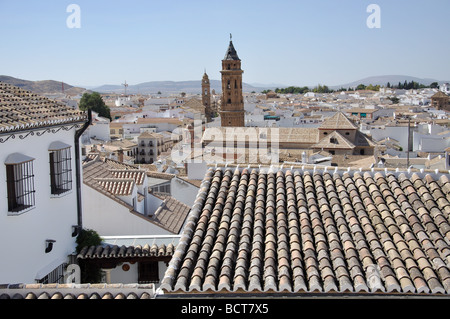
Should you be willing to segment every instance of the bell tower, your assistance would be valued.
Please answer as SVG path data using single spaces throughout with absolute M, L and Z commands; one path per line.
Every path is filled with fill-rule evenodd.
M 212 120 L 212 109 L 211 104 L 210 87 L 210 83 L 209 78 L 206 72 L 205 70 L 205 72 L 202 79 L 202 105 L 204 106 L 205 110 L 205 115 L 208 123 Z
M 245 116 L 242 89 L 242 75 L 243 71 L 241 68 L 241 62 L 233 45 L 230 33 L 230 42 L 224 58 L 222 61 L 221 79 L 222 77 L 222 99 L 220 116 L 221 114 L 221 127 L 245 127 Z

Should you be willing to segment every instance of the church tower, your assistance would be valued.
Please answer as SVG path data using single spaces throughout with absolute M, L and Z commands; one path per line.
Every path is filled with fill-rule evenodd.
M 221 119 L 221 127 L 245 127 L 245 117 L 242 89 L 242 76 L 243 70 L 241 70 L 241 62 L 233 45 L 230 33 L 230 43 L 224 58 L 222 61 L 222 90 L 221 113 L 220 111 Z
M 207 120 L 207 122 L 211 122 L 212 118 L 212 109 L 211 104 L 210 87 L 210 83 L 209 78 L 205 70 L 205 72 L 202 79 L 202 103 L 204 107 L 205 111 L 205 115 Z

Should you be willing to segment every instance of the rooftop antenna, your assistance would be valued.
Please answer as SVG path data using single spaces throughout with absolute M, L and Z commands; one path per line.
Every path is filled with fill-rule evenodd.
M 128 85 L 126 82 L 126 81 L 125 79 L 125 83 L 121 84 L 124 86 L 125 90 L 125 96 L 127 96 L 127 92 L 126 92 Z

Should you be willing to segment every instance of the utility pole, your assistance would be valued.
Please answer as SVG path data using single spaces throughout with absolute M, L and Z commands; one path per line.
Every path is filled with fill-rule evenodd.
M 407 150 L 407 164 L 406 168 L 408 169 L 410 165 L 409 166 L 410 158 L 409 160 L 410 144 L 410 118 L 408 115 L 408 133 Z

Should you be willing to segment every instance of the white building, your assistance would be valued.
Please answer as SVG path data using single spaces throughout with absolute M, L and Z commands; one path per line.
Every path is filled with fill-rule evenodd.
M 132 100 L 130 96 L 119 96 L 115 101 L 115 105 L 116 107 L 125 106 L 138 108 L 138 106 L 135 101 Z
M 96 230 L 100 236 L 149 235 L 168 235 L 179 234 L 189 211 L 190 207 L 170 196 L 160 196 L 149 192 L 149 181 L 145 170 L 138 169 L 135 165 L 128 165 L 108 159 L 97 158 L 83 165 L 83 217 L 85 227 Z
M 439 86 L 439 90 L 449 95 L 450 95 L 450 83 L 444 83 Z
M 108 118 L 100 117 L 97 113 L 92 111 L 92 120 L 91 124 L 88 128 L 84 133 L 82 137 L 82 144 L 91 144 L 90 139 L 99 140 L 107 142 L 111 140 L 110 135 L 110 121 Z
M 2 244 L 0 248 L 0 283 L 33 283 L 37 282 L 50 283 L 63 280 L 64 268 L 69 262 L 68 256 L 74 252 L 77 232 L 82 225 L 79 185 L 78 181 L 80 172 L 79 159 L 80 150 L 78 142 L 78 138 L 89 123 L 85 113 L 5 83 L 0 83 L 0 160 L 3 164 L 0 174 L 0 180 L 3 184 L 0 188 L 0 236 Z

